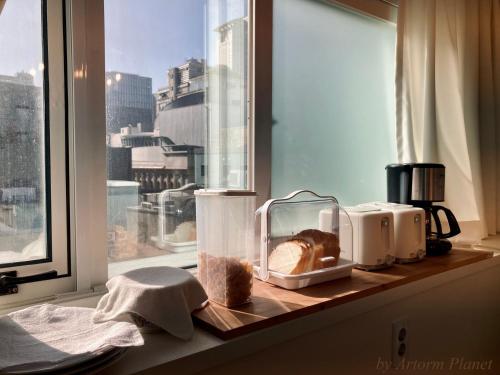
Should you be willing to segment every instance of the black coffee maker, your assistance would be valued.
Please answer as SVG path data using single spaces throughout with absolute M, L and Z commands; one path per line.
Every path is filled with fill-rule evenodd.
M 439 255 L 446 254 L 452 247 L 451 242 L 446 239 L 460 234 L 460 227 L 455 217 L 451 211 L 445 207 L 432 204 L 435 202 L 444 202 L 445 175 L 445 166 L 441 164 L 429 163 L 409 163 L 405 164 L 391 164 L 386 166 L 387 176 L 387 197 L 388 202 L 408 204 L 425 209 L 426 239 L 426 255 Z M 449 232 L 443 233 L 441 221 L 439 215 L 439 211 L 443 212 L 449 224 Z M 432 230 L 432 221 L 435 225 L 436 231 Z

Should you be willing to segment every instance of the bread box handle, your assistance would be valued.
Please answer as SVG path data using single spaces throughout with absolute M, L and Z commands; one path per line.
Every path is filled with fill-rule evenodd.
M 338 203 L 336 198 L 332 196 L 322 196 L 310 190 L 297 190 L 280 199 L 276 199 L 272 201 L 274 202 L 279 201 L 289 200 L 295 197 L 300 194 L 308 193 L 318 198 L 325 199 L 331 199 Z

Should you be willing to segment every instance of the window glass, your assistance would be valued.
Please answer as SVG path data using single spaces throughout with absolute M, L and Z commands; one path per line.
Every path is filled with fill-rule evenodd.
M 110 275 L 148 265 L 166 265 L 188 267 L 196 264 L 196 219 L 194 190 L 206 187 L 244 187 L 246 183 L 246 77 L 247 39 L 246 0 L 150 0 L 146 2 L 137 0 L 105 0 L 106 70 L 105 86 L 106 90 L 108 225 L 108 254 Z
M 377 200 L 385 200 L 385 165 L 396 160 L 394 83 L 396 29 L 394 25 L 353 13 L 319 1 L 293 0 L 274 0 L 273 65 L 272 195 L 276 197 L 282 196 L 294 190 L 308 188 L 323 194 L 334 194 L 344 205 Z
M 207 0 L 207 42 L 208 68 L 207 74 L 208 82 L 207 94 L 208 126 L 207 154 L 208 158 L 208 183 L 210 188 L 247 189 L 247 183 L 247 117 L 248 105 L 247 107 L 248 35 L 247 1 L 237 0 L 221 1 L 217 0 Z
M 31 261 L 50 260 L 50 251 L 48 231 L 50 218 L 47 212 L 50 190 L 46 181 L 46 166 L 48 162 L 45 141 L 49 131 L 45 128 L 46 122 L 44 100 L 48 94 L 44 91 L 45 73 L 42 24 L 43 20 L 42 4 L 40 0 L 0 1 L 0 235 L 0 266 Z

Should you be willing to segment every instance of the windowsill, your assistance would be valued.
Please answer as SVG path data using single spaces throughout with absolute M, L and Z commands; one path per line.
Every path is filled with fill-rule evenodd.
M 225 341 L 197 327 L 191 341 L 185 342 L 175 338 L 165 333 L 144 334 L 145 343 L 144 347 L 130 348 L 122 359 L 100 373 L 104 374 L 132 374 L 158 370 L 162 373 L 167 373 L 170 369 L 174 374 L 182 366 L 183 372 L 192 373 L 213 367 L 262 350 L 267 348 L 354 317 L 444 285 L 451 283 L 456 280 L 476 275 L 493 267 L 500 267 L 500 252 L 495 252 L 494 257 L 417 280 L 403 285 L 330 308 L 247 334 L 243 336 Z
M 165 333 L 144 334 L 145 346 L 130 348 L 121 359 L 109 367 L 102 370 L 100 374 L 109 375 L 118 373 L 123 375 L 148 372 L 161 369 L 160 373 L 166 373 L 170 370 L 176 371 L 181 365 L 184 373 L 192 373 L 216 366 L 324 328 L 368 312 L 397 302 L 438 287 L 452 283 L 456 280 L 473 276 L 495 267 L 500 267 L 500 236 L 482 242 L 481 250 L 494 251 L 494 256 L 488 259 L 440 273 L 334 307 L 329 308 L 239 337 L 225 341 L 196 326 L 193 338 L 186 342 Z M 47 301 L 68 306 L 95 307 L 102 293 L 95 293 L 84 298 L 76 299 Z
M 492 251 L 479 251 L 460 249 L 455 249 L 450 253 L 443 256 L 424 258 L 421 262 L 404 264 L 396 264 L 392 267 L 372 272 L 361 271 L 354 268 L 351 276 L 319 284 L 296 290 L 286 290 L 256 279 L 253 285 L 252 303 L 243 305 L 230 309 L 214 303 L 194 313 L 195 322 L 220 338 L 227 339 L 234 338 L 304 316 L 313 314 L 319 311 L 335 307 L 404 285 L 471 264 L 492 258 Z

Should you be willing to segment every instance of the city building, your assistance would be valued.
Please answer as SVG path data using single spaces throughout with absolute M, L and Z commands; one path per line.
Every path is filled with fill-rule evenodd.
M 43 227 L 43 217 L 45 176 L 44 171 L 45 160 L 43 156 L 44 142 L 43 92 L 41 87 L 35 86 L 33 75 L 21 71 L 14 76 L 0 75 L 0 232 L 4 234 L 9 232 L 10 236 L 1 239 L 0 250 L 22 249 L 37 238 Z
M 161 111 L 186 106 L 200 104 L 204 103 L 204 95 L 206 87 L 205 64 L 205 59 L 200 59 L 190 58 L 184 64 L 169 69 L 167 75 L 167 86 L 159 89 L 155 94 L 156 106 L 156 114 L 158 115 Z
M 131 155 L 131 167 L 133 179 L 140 184 L 140 193 L 155 193 L 167 189 L 178 188 L 189 183 L 204 184 L 204 153 L 206 112 L 204 102 L 206 85 L 205 60 L 192 58 L 181 65 L 169 69 L 167 75 L 167 86 L 155 92 L 156 108 L 156 114 L 154 131 L 146 131 L 142 125 L 122 127 L 120 135 L 114 134 L 108 139 L 108 145 L 115 147 L 125 147 L 132 148 Z
M 33 76 L 22 71 L 14 76 L 0 75 L 0 161 L 0 188 L 27 187 L 34 188 L 38 191 L 43 184 L 41 171 L 44 164 L 42 153 L 44 138 L 43 100 L 42 87 L 35 86 Z
M 152 132 L 141 132 L 139 127 L 133 127 L 129 126 L 121 129 L 120 133 L 108 135 L 107 141 L 108 159 L 108 180 L 132 180 L 138 183 L 139 193 L 158 193 L 164 190 L 178 188 L 189 183 L 202 183 L 204 173 L 203 156 L 203 148 L 199 141 L 189 144 L 185 142 L 175 143 L 171 138 L 161 135 L 158 131 Z M 170 128 L 175 137 L 180 140 L 188 140 L 189 138 L 183 131 L 190 133 L 190 125 L 178 121 L 174 124 L 183 129 Z
M 135 126 L 140 123 L 143 131 L 152 131 L 154 119 L 154 98 L 152 92 L 152 78 L 137 75 L 114 71 L 106 72 L 106 115 L 107 133 L 119 133 L 120 129 L 129 125 Z

